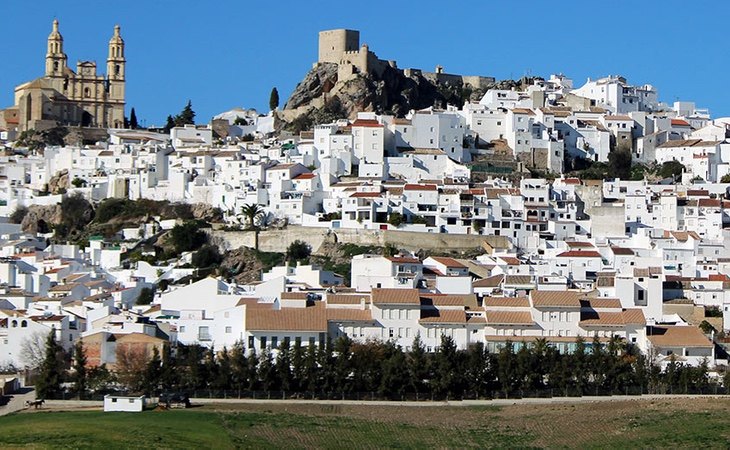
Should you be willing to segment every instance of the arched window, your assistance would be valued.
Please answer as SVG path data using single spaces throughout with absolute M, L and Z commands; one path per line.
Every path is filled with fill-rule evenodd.
M 90 97 L 90 90 L 87 86 L 84 90 L 84 96 L 86 97 Z
M 116 65 L 115 66 L 115 75 L 119 75 L 120 73 L 120 65 L 118 64 Z
M 24 319 L 21 323 L 21 328 L 23 328 L 27 327 L 27 321 L 25 320 Z
M 53 66 L 54 71 L 58 71 L 58 69 L 59 65 L 57 61 L 54 61 Z
M 13 320 L 12 322 L 12 326 L 13 328 L 17 327 L 18 323 L 17 324 L 17 320 Z

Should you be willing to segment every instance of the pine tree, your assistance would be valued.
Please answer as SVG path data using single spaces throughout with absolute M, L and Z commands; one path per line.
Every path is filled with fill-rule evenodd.
M 302 346 L 300 341 L 296 341 L 291 354 L 292 377 L 291 390 L 298 392 L 302 392 L 307 388 L 306 357 L 305 349 Z
M 175 119 L 170 115 L 169 114 L 166 120 L 166 124 L 162 131 L 165 133 L 170 133 L 170 130 L 176 126 Z
M 292 380 L 291 355 L 289 342 L 287 340 L 283 340 L 280 345 L 276 360 L 276 367 L 277 377 L 280 384 L 280 388 L 285 391 L 289 391 L 292 390 Z
M 195 113 L 192 108 L 192 104 L 190 99 L 180 114 L 175 117 L 175 126 L 194 125 L 195 123 Z
M 40 399 L 52 398 L 61 392 L 61 381 L 63 370 L 63 350 L 56 341 L 55 336 L 55 329 L 52 329 L 48 335 L 46 342 L 45 357 L 41 365 L 39 375 L 36 382 L 36 397 Z
M 413 340 L 412 349 L 408 355 L 408 364 L 411 388 L 417 392 L 425 392 L 426 390 L 425 386 L 429 379 L 429 367 L 430 367 L 428 355 L 426 352 L 418 332 Z
M 130 114 L 129 123 L 129 128 L 134 129 L 138 129 L 138 120 L 136 114 L 136 112 L 134 106 L 131 110 Z
M 79 339 L 74 347 L 74 363 L 73 367 L 74 371 L 74 389 L 79 398 L 83 397 L 87 389 L 87 373 L 86 369 L 87 359 L 85 350 L 83 346 L 82 340 Z
M 248 362 L 243 344 L 239 339 L 232 348 L 230 352 L 231 378 L 231 384 L 235 389 L 244 390 L 248 387 Z
M 217 357 L 217 375 L 215 379 L 214 387 L 215 389 L 224 390 L 231 389 L 233 384 L 232 379 L 232 370 L 231 351 L 230 353 L 224 345 L 222 350 Z
M 279 105 L 279 96 L 278 91 L 276 87 L 273 87 L 270 94 L 269 104 L 270 110 L 273 111 L 277 109 Z
M 261 353 L 258 369 L 258 376 L 264 391 L 276 390 L 277 380 L 277 375 L 272 354 L 268 347 Z

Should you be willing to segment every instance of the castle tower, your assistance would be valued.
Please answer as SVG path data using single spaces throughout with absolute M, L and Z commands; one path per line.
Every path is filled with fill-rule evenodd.
M 63 38 L 59 31 L 59 23 L 57 19 L 54 19 L 53 24 L 53 28 L 48 38 L 46 60 L 46 66 L 45 75 L 58 77 L 62 76 L 67 65 L 67 57 L 63 50 Z
M 319 53 L 318 62 L 323 63 L 321 62 L 339 63 L 342 57 L 345 52 L 357 52 L 359 49 L 359 31 L 343 29 L 336 29 L 334 30 L 319 31 Z

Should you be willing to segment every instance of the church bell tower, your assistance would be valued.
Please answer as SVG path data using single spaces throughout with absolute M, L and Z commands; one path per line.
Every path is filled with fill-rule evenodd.
M 53 28 L 48 38 L 46 60 L 46 65 L 45 76 L 58 77 L 63 76 L 67 63 L 67 57 L 63 50 L 63 38 L 59 31 L 59 23 L 57 19 L 54 19 L 53 24 Z

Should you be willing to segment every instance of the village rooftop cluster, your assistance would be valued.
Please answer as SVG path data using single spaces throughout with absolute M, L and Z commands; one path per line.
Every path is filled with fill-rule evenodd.
M 352 257 L 350 279 L 312 264 L 274 266 L 253 283 L 236 283 L 217 276 L 179 283 L 196 275 L 187 252 L 179 260 L 158 265 L 126 258 L 140 242 L 174 227 L 177 221 L 152 218 L 136 227 L 123 229 L 115 237 L 93 237 L 86 245 L 50 243 L 54 232 L 36 223 L 37 233 L 26 233 L 19 224 L 0 223 L 0 363 L 21 368 L 29 364 L 23 354 L 24 343 L 55 330 L 58 342 L 68 351 L 82 338 L 90 364 L 114 368 L 118 346 L 156 347 L 197 344 L 220 349 L 242 343 L 248 352 L 275 351 L 283 341 L 318 346 L 344 335 L 356 341 L 389 340 L 408 350 L 417 335 L 429 353 L 437 350 L 443 334 L 452 338 L 459 349 L 478 342 L 495 352 L 509 342 L 519 345 L 543 339 L 563 352 L 573 351 L 577 336 L 605 343 L 617 335 L 663 366 L 672 361 L 715 368 L 727 364 L 722 331 L 730 329 L 730 251 L 727 236 L 730 212 L 727 177 L 730 173 L 730 120 L 715 119 L 691 102 L 662 103 L 652 85 L 634 86 L 620 75 L 591 80 L 578 87 L 565 75 L 555 75 L 520 90 L 489 89 L 477 103 L 411 111 L 404 117 L 364 112 L 294 134 L 276 131 L 276 115 L 236 109 L 216 116 L 210 124 L 174 126 L 167 135 L 158 130 L 122 129 L 116 112 L 103 120 L 76 110 L 77 117 L 105 130 L 109 137 L 89 145 L 46 147 L 40 151 L 21 147 L 15 141 L 29 126 L 31 100 L 5 111 L 0 135 L 7 149 L 0 159 L 0 215 L 10 217 L 18 208 L 54 204 L 77 194 L 95 204 L 108 198 L 147 199 L 218 207 L 230 231 L 252 226 L 243 208 L 258 204 L 257 227 L 287 227 L 305 238 L 308 230 L 344 236 L 408 233 L 428 237 L 473 236 L 481 255 L 474 258 L 431 256 L 420 258 L 406 248 L 390 256 L 363 254 Z M 677 161 L 684 169 L 666 178 L 588 180 L 566 175 L 566 162 L 581 160 L 606 163 L 617 149 L 629 150 L 632 160 L 652 167 Z M 54 88 L 56 77 L 73 77 L 53 63 L 65 64 L 56 34 L 51 34 L 46 78 L 19 87 L 22 100 Z M 111 40 L 107 79 L 123 84 L 125 62 L 119 27 Z M 80 64 L 78 77 L 88 72 L 96 89 L 88 92 L 79 78 L 79 102 L 88 94 L 100 105 L 116 101 L 103 92 L 105 76 L 95 76 L 95 66 Z M 150 305 L 135 304 L 144 288 L 156 290 Z M 60 179 L 67 183 L 54 193 L 48 187 Z

